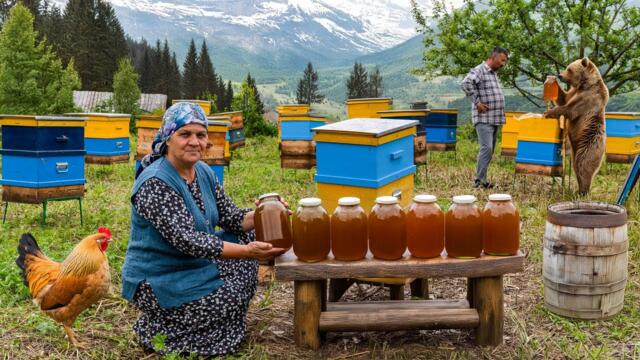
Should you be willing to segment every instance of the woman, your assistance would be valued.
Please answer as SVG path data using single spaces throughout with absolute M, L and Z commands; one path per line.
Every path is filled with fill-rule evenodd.
M 202 109 L 196 104 L 182 102 L 171 106 L 165 113 L 162 126 L 154 140 L 152 154 L 143 159 L 141 169 L 134 184 L 131 197 L 132 206 L 131 233 L 122 273 L 123 296 L 142 312 L 133 327 L 142 345 L 148 350 L 153 349 L 153 341 L 159 336 L 164 337 L 164 352 L 218 355 L 236 352 L 244 338 L 246 325 L 246 313 L 257 284 L 257 259 L 269 259 L 285 251 L 255 240 L 253 211 L 237 208 L 225 194 L 213 171 L 200 160 L 208 142 L 207 119 Z M 216 226 L 222 227 L 222 231 L 214 232 Z

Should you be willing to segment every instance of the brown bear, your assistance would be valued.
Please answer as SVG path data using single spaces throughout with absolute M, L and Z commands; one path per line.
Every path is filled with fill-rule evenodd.
M 571 86 L 566 94 L 561 87 L 556 106 L 543 114 L 547 117 L 558 118 L 562 115 L 568 120 L 568 136 L 571 148 L 571 155 L 573 167 L 577 178 L 580 195 L 587 195 L 594 176 L 601 164 L 605 151 L 605 110 L 609 97 L 609 92 L 595 64 L 585 57 L 569 64 L 564 72 L 558 74 L 558 79 Z

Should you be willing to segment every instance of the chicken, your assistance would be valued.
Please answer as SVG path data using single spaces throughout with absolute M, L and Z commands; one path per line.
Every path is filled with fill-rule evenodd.
M 72 329 L 72 325 L 79 314 L 106 295 L 110 286 L 110 275 L 108 261 L 105 252 L 111 239 L 110 230 L 101 227 L 97 234 L 91 235 L 80 241 L 62 263 L 54 262 L 44 255 L 38 245 L 35 238 L 30 234 L 23 234 L 19 242 L 18 251 L 19 255 L 16 261 L 25 284 L 29 289 L 34 303 L 46 314 L 54 320 L 62 325 L 72 345 L 77 348 L 85 348 L 86 345 L 78 341 Z

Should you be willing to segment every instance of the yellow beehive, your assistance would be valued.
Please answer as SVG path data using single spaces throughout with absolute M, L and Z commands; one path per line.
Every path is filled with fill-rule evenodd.
M 392 98 L 363 98 L 359 99 L 350 99 L 346 101 L 347 113 L 347 119 L 360 118 L 379 118 L 380 116 L 377 112 L 390 110 L 393 103 Z
M 305 114 L 310 112 L 310 105 L 306 104 L 281 104 L 276 106 L 276 111 L 281 115 L 286 115 Z
M 512 156 L 516 153 L 519 127 L 518 117 L 525 114 L 525 112 L 515 111 L 506 111 L 505 114 L 506 122 L 502 129 L 502 141 L 501 146 L 503 155 L 508 155 Z
M 559 119 L 549 118 L 543 118 L 541 114 L 528 114 L 525 116 L 519 116 L 519 124 L 518 141 L 527 141 L 549 143 L 561 143 L 561 129 Z
M 162 123 L 162 116 L 157 115 L 140 115 L 136 117 L 136 125 L 138 137 L 136 153 L 136 160 L 142 160 L 143 157 L 151 152 L 151 146 L 156 135 Z
M 173 101 L 172 99 L 172 104 L 175 104 L 179 102 L 186 102 L 195 103 L 201 106 L 201 107 L 205 113 L 205 115 L 209 115 L 211 110 L 211 103 L 210 101 L 202 100 L 192 100 L 178 99 L 174 99 Z
M 332 212 L 337 207 L 339 198 L 347 196 L 352 196 L 360 198 L 362 207 L 368 214 L 375 203 L 375 199 L 380 196 L 389 196 L 394 195 L 399 197 L 399 204 L 404 208 L 409 206 L 413 197 L 414 187 L 414 174 L 411 174 L 378 188 L 371 188 L 352 186 L 324 183 L 317 183 L 318 197 L 322 199 L 323 205 L 327 211 Z
M 227 114 L 208 116 L 207 119 L 213 121 L 219 121 L 227 123 L 227 129 L 228 129 L 232 126 L 231 119 L 231 115 L 227 113 Z M 230 159 L 230 137 L 228 131 L 225 136 L 224 155 L 225 163 L 229 165 Z
M 640 154 L 640 137 L 607 137 L 606 142 L 606 153 L 609 154 L 631 155 Z

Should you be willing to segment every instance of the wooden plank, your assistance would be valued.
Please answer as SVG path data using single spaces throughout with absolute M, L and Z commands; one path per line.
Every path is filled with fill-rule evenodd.
M 310 169 L 316 166 L 316 161 L 315 157 L 311 157 L 307 155 L 305 156 L 289 156 L 281 155 L 281 168 L 298 169 Z
M 524 255 L 520 252 L 514 256 L 484 256 L 474 259 L 456 259 L 442 256 L 430 259 L 421 259 L 410 257 L 407 252 L 401 260 L 391 261 L 385 261 L 372 258 L 370 254 L 362 260 L 348 262 L 338 261 L 332 258 L 316 263 L 307 263 L 298 261 L 292 250 L 275 259 L 275 271 L 277 280 L 312 280 L 342 278 L 388 277 L 403 278 L 409 277 L 418 278 L 441 277 L 474 277 L 493 276 L 524 271 Z
M 308 347 L 314 350 L 320 348 L 319 320 L 322 304 L 321 298 L 323 281 L 296 281 L 294 284 L 294 336 L 296 345 L 303 347 Z
M 282 156 L 311 156 L 315 155 L 315 141 L 297 140 L 282 140 L 280 144 L 280 150 Z
M 606 156 L 607 162 L 628 164 L 633 162 L 636 156 L 636 154 L 631 155 L 617 154 L 607 154 Z
M 464 299 L 448 299 L 446 300 L 413 300 L 391 301 L 376 301 L 354 302 L 337 302 L 327 304 L 327 311 L 367 311 L 388 310 L 415 309 L 419 309 L 423 310 L 430 309 L 469 309 L 470 305 L 468 301 Z
M 520 174 L 532 175 L 536 175 L 553 176 L 558 177 L 563 175 L 563 169 L 562 165 L 554 166 L 540 165 L 536 164 L 516 163 L 515 169 L 515 173 Z
M 429 298 L 429 285 L 428 278 L 423 278 L 425 279 L 416 279 L 410 284 L 411 292 L 411 296 L 413 297 L 417 297 L 427 299 Z
M 43 202 L 48 199 L 54 198 L 77 197 L 83 197 L 85 192 L 85 185 L 73 185 L 57 187 L 39 188 L 32 188 L 12 186 L 4 185 L 2 188 L 2 201 L 21 203 L 38 204 Z
M 85 162 L 88 164 L 99 164 L 104 165 L 118 163 L 125 163 L 129 161 L 129 154 L 122 154 L 124 155 L 106 156 L 85 155 Z
M 384 310 L 380 309 L 373 311 L 368 310 L 362 311 L 329 311 L 321 313 L 319 324 L 320 331 L 386 331 L 452 328 L 473 328 L 479 326 L 479 313 L 474 309 L 418 309 L 396 309 Z
M 501 153 L 502 156 L 511 158 L 516 156 L 517 150 L 518 149 L 512 148 L 502 148 Z
M 330 302 L 335 302 L 339 301 L 342 296 L 355 281 L 356 280 L 350 279 L 330 279 L 329 283 L 328 300 Z
M 240 140 L 242 141 L 232 142 L 230 144 L 230 150 L 234 150 L 245 146 L 245 140 Z
M 404 285 L 389 285 L 390 293 L 390 299 L 392 300 L 399 301 L 404 300 Z
M 472 307 L 477 310 L 479 317 L 479 323 L 476 329 L 476 341 L 478 345 L 485 346 L 497 346 L 503 343 L 503 320 L 504 316 L 503 293 L 503 281 L 502 276 L 496 276 L 492 277 L 472 278 L 473 286 L 473 302 Z
M 430 151 L 452 151 L 456 149 L 456 144 L 454 143 L 427 143 L 427 150 Z

